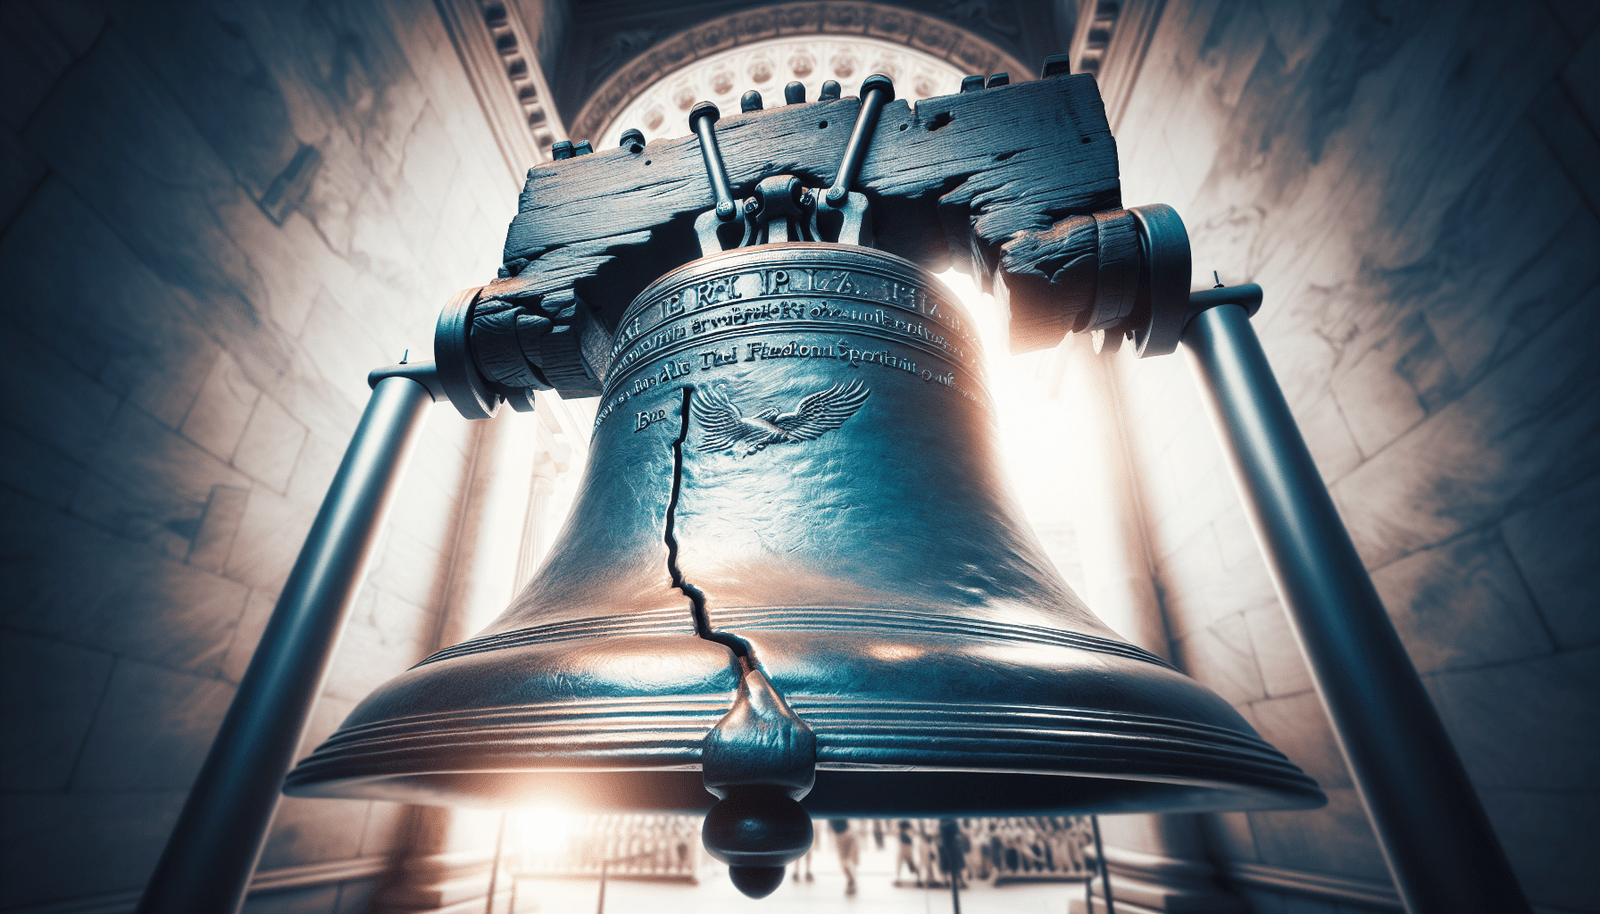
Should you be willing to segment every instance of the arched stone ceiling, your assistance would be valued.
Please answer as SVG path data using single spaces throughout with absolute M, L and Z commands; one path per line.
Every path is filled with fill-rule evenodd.
M 1008 72 L 1015 81 L 1032 77 L 1023 64 L 990 42 L 948 22 L 913 11 L 872 3 L 839 2 L 777 4 L 708 21 L 665 39 L 626 63 L 598 88 L 570 124 L 569 134 L 576 139 L 592 139 L 596 149 L 616 145 L 622 131 L 635 126 L 650 138 L 688 134 L 687 113 L 696 102 L 710 99 L 726 112 L 738 110 L 739 99 L 747 89 L 758 89 L 768 107 L 783 103 L 783 85 L 794 79 L 806 84 L 808 100 L 815 100 L 824 80 L 836 79 L 850 96 L 866 76 L 880 71 L 895 80 L 897 97 L 912 99 L 956 93 L 963 75 Z

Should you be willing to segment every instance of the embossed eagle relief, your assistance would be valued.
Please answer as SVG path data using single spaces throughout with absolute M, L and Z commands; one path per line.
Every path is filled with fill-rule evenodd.
M 857 412 L 871 392 L 857 380 L 847 384 L 839 384 L 801 399 L 793 412 L 781 413 L 776 409 L 768 408 L 748 418 L 720 387 L 698 389 L 695 394 L 699 407 L 697 414 L 704 429 L 704 439 L 697 449 L 703 451 L 722 451 L 746 445 L 745 457 L 774 444 L 815 439 L 840 426 Z

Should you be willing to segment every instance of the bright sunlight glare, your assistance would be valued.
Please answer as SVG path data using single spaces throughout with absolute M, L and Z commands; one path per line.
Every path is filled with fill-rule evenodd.
M 573 815 L 565 809 L 553 806 L 535 806 L 518 811 L 515 816 L 522 849 L 526 852 L 535 854 L 552 853 L 562 849 L 565 845 L 571 831 Z
M 970 276 L 951 269 L 937 275 L 971 314 L 984 349 L 988 388 L 994 402 L 1002 467 L 1032 526 L 1068 583 L 1082 590 L 1075 536 L 1070 522 L 1074 514 L 1072 484 L 1078 480 L 1073 455 L 1078 444 L 1078 416 L 1060 396 L 1060 361 L 1053 349 L 1013 356 L 1010 352 L 1006 315 L 990 294 L 981 293 Z

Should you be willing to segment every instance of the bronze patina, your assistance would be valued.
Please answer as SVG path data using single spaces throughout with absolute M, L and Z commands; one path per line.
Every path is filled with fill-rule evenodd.
M 475 638 L 437 653 L 374 693 L 289 779 L 290 793 L 501 807 L 556 800 L 597 809 L 706 810 L 717 796 L 748 794 L 757 806 L 799 800 L 812 816 L 912 816 L 1308 807 L 1324 801 L 1315 784 L 1259 737 L 1226 702 L 1103 626 L 1063 582 L 1039 546 L 1002 478 L 978 344 L 969 317 L 938 282 L 905 260 L 867 247 L 786 242 L 727 251 L 673 270 L 643 291 L 620 320 L 584 480 L 570 521 L 534 580 L 503 615 Z

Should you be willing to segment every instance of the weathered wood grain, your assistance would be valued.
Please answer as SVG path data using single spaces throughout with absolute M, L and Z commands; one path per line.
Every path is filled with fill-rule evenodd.
M 1045 230 L 1062 218 L 1120 207 L 1116 148 L 1093 77 L 1078 75 L 1057 78 L 886 106 L 856 185 L 872 206 L 877 246 L 936 270 L 953 262 L 976 273 L 986 286 L 999 260 L 999 246 L 1019 232 Z M 504 276 L 486 290 L 485 297 L 527 302 L 559 290 L 575 290 L 610 327 L 635 295 L 656 276 L 699 255 L 692 219 L 714 203 L 696 137 L 656 141 L 635 152 L 623 147 L 531 168 L 506 240 Z M 746 196 L 761 178 L 793 173 L 812 186 L 831 184 L 860 104 L 853 98 L 727 115 L 717 125 L 718 140 L 735 196 Z
M 994 295 L 1009 314 L 1010 344 L 1013 352 L 1027 352 L 1057 344 L 1067 332 L 1088 326 L 1099 275 L 1099 232 L 1093 216 L 1070 216 L 1046 230 L 1021 232 L 1003 245 L 999 277 L 994 284 Z M 1073 307 L 1029 308 L 1027 304 L 1044 299 L 1057 289 L 1061 292 L 1060 298 L 1072 303 Z
M 1147 324 L 1150 313 L 1148 297 L 1141 313 L 1138 303 L 1148 281 L 1138 227 L 1131 212 L 1118 209 L 1085 216 L 1069 216 L 1044 231 L 1021 230 L 1002 246 L 993 294 L 1009 315 L 1010 348 L 1014 354 L 1056 346 L 1067 333 L 1094 330 L 1121 333 Z

